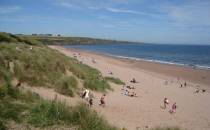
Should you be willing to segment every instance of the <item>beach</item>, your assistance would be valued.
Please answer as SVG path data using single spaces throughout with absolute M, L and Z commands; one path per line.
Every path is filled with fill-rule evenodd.
M 77 58 L 81 62 L 99 70 L 103 76 L 109 76 L 118 78 L 127 83 L 125 84 L 136 88 L 128 91 L 134 91 L 137 95 L 137 97 L 130 97 L 123 94 L 122 85 L 118 85 L 111 83 L 113 90 L 108 92 L 106 98 L 107 106 L 103 108 L 97 105 L 97 103 L 102 93 L 93 92 L 95 97 L 93 109 L 94 109 L 107 119 L 109 123 L 110 123 L 121 128 L 125 127 L 129 130 L 144 129 L 160 126 L 166 127 L 177 126 L 189 130 L 210 130 L 210 102 L 208 101 L 210 98 L 210 71 L 206 70 L 194 69 L 189 67 L 185 67 L 144 61 L 138 61 L 113 57 L 91 52 L 74 49 L 68 49 L 61 46 L 48 46 L 59 51 L 68 56 Z M 177 112 L 172 114 L 169 111 L 173 103 L 177 103 Z M 166 109 L 163 109 L 163 101 L 166 96 L 169 100 L 169 104 Z M 130 83 L 131 78 L 136 78 L 137 83 Z M 186 86 L 183 85 L 186 81 Z

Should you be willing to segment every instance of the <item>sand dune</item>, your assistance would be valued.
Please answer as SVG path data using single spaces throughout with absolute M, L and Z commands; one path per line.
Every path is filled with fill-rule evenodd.
M 131 130 L 140 129 L 148 127 L 165 126 L 178 126 L 185 129 L 192 130 L 210 130 L 210 95 L 209 93 L 210 71 L 204 70 L 194 70 L 190 68 L 186 68 L 172 65 L 164 65 L 155 63 L 136 61 L 132 61 L 123 59 L 119 59 L 78 50 L 71 49 L 67 49 L 57 46 L 49 46 L 52 48 L 72 57 L 74 53 L 80 53 L 80 56 L 77 56 L 78 60 L 82 61 L 82 62 L 100 70 L 104 76 L 110 76 L 117 77 L 124 81 L 127 84 L 135 87 L 134 91 L 137 93 L 138 97 L 129 97 L 122 94 L 121 86 L 112 84 L 113 91 L 109 92 L 106 98 L 107 106 L 104 108 L 98 106 L 98 100 L 102 93 L 93 93 L 97 97 L 94 100 L 94 109 L 100 113 L 111 123 L 122 128 L 125 127 Z M 176 113 L 170 115 L 169 110 L 173 102 L 176 102 L 178 107 Z M 170 103 L 167 109 L 162 109 L 164 96 L 169 99 Z M 138 83 L 133 84 L 129 82 L 134 76 Z M 194 93 L 198 89 L 203 89 L 208 90 L 205 92 Z M 187 87 L 181 87 L 179 86 L 185 82 L 187 83 Z M 113 71 L 113 75 L 109 75 L 109 71 Z M 94 60 L 97 63 L 93 63 L 93 58 Z

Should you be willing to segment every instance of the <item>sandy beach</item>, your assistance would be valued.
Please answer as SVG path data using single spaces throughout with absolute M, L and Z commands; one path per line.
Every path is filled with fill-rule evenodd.
M 109 123 L 110 123 L 121 128 L 125 127 L 129 130 L 144 129 L 160 126 L 177 126 L 189 130 L 210 130 L 210 85 L 210 70 L 203 70 L 195 69 L 173 65 L 169 65 L 150 62 L 129 60 L 130 59 L 122 59 L 98 54 L 90 52 L 72 49 L 67 49 L 60 46 L 49 46 L 50 48 L 55 49 L 70 57 L 77 55 L 77 59 L 83 63 L 100 70 L 103 76 L 108 76 L 120 78 L 123 81 L 130 86 L 134 87 L 136 88 L 128 91 L 137 93 L 137 97 L 130 97 L 123 94 L 122 85 L 116 85 L 112 83 L 110 84 L 114 90 L 108 92 L 106 98 L 107 106 L 103 108 L 98 105 L 98 101 L 102 93 L 94 93 L 95 96 L 93 109 L 94 109 L 107 119 Z M 169 111 L 173 103 L 177 103 L 177 112 L 172 114 Z M 163 109 L 163 101 L 166 96 L 169 100 L 169 104 L 166 109 Z M 130 83 L 131 78 L 136 78 L 137 83 Z M 183 85 L 186 81 L 186 87 Z M 113 74 L 109 74 L 111 70 Z M 180 87 L 182 83 L 183 87 Z

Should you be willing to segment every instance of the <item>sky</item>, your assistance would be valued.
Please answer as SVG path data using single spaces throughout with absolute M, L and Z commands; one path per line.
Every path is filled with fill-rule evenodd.
M 15 33 L 31 34 L 34 33 L 42 33 L 61 34 L 65 36 L 77 36 L 121 40 L 153 43 L 176 44 L 210 44 L 210 0 L 0 0 L 0 31 Z

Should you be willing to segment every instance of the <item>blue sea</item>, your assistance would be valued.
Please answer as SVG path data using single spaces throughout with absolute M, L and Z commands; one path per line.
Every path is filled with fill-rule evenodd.
M 123 43 L 121 44 L 117 43 L 119 44 L 112 44 L 92 45 L 69 45 L 64 47 L 69 48 L 73 48 L 85 50 L 100 53 L 107 55 L 116 57 L 132 59 L 136 60 L 140 60 L 157 62 L 167 64 L 175 64 L 185 66 L 189 66 L 193 68 L 208 69 L 210 69 L 210 45 L 176 45 L 156 44 L 145 44 L 147 43 L 142 44 L 134 43 L 127 44 Z

